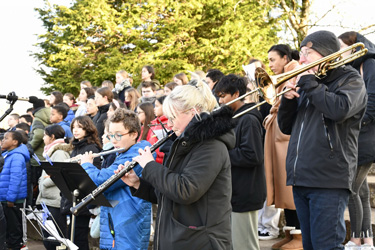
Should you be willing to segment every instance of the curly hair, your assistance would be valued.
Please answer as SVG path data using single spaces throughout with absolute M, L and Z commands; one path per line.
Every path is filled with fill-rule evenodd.
M 88 143 L 91 144 L 96 144 L 100 149 L 101 147 L 101 143 L 98 137 L 98 132 L 92 120 L 87 116 L 78 116 L 73 119 L 70 126 L 72 132 L 73 130 L 73 125 L 77 122 L 80 128 L 81 127 L 85 132 L 85 139 L 86 137 Z M 72 145 L 74 144 L 72 144 L 74 140 L 75 139 L 71 140 L 70 144 Z
M 137 141 L 139 137 L 141 132 L 141 125 L 138 116 L 134 111 L 128 110 L 124 108 L 119 108 L 117 109 L 116 109 L 113 115 L 110 119 L 110 123 L 122 123 L 125 129 L 127 129 L 129 133 L 134 133 L 135 131 L 138 135 L 136 139 Z

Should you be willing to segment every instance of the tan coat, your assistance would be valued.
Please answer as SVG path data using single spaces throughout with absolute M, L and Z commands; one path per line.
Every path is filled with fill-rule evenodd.
M 279 128 L 277 121 L 277 115 L 281 100 L 280 96 L 272 107 L 269 115 L 264 119 L 263 125 L 266 130 L 264 148 L 264 161 L 267 190 L 267 206 L 274 204 L 276 208 L 283 208 L 292 210 L 296 210 L 294 203 L 292 191 L 292 186 L 286 186 L 286 170 L 285 165 L 288 145 L 290 136 L 282 133 Z M 291 71 L 299 65 L 298 62 L 293 60 L 284 67 L 284 72 Z M 285 83 L 276 89 L 277 93 L 281 92 L 284 87 Z M 288 81 L 295 81 L 295 78 L 294 78 Z

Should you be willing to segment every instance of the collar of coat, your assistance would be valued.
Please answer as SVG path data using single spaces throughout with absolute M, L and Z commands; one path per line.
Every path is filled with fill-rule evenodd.
M 234 120 L 232 119 L 233 115 L 233 110 L 226 105 L 218 110 L 213 112 L 209 114 L 205 113 L 200 113 L 200 118 L 194 117 L 187 127 L 182 135 L 185 139 L 192 143 L 211 139 L 219 137 L 227 133 L 232 130 L 235 126 Z

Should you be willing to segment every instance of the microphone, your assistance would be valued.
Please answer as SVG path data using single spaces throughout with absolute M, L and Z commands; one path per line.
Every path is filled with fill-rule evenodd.
M 20 97 L 16 96 L 15 92 L 11 92 L 7 95 L 0 95 L 0 99 L 7 99 L 7 100 L 12 102 L 13 101 L 18 101 L 16 100 L 24 101 L 28 101 L 31 99 L 29 98 Z

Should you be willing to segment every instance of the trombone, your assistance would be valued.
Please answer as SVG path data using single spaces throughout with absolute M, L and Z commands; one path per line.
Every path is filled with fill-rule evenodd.
M 255 72 L 255 80 L 258 88 L 243 95 L 227 103 L 226 105 L 229 105 L 257 91 L 258 91 L 260 96 L 265 100 L 240 113 L 236 114 L 233 118 L 236 118 L 251 110 L 256 108 L 266 103 L 273 105 L 276 101 L 278 97 L 291 90 L 291 88 L 283 90 L 283 91 L 277 94 L 276 89 L 282 84 L 292 78 L 314 67 L 319 66 L 318 70 L 315 74 L 316 77 L 320 79 L 326 75 L 328 71 L 337 68 L 346 64 L 366 54 L 368 50 L 363 43 L 356 43 L 351 46 L 322 58 L 314 62 L 308 64 L 300 68 L 281 74 L 273 76 L 269 76 L 263 68 L 257 68 Z M 344 59 L 341 55 L 348 51 L 353 51 L 357 50 Z

